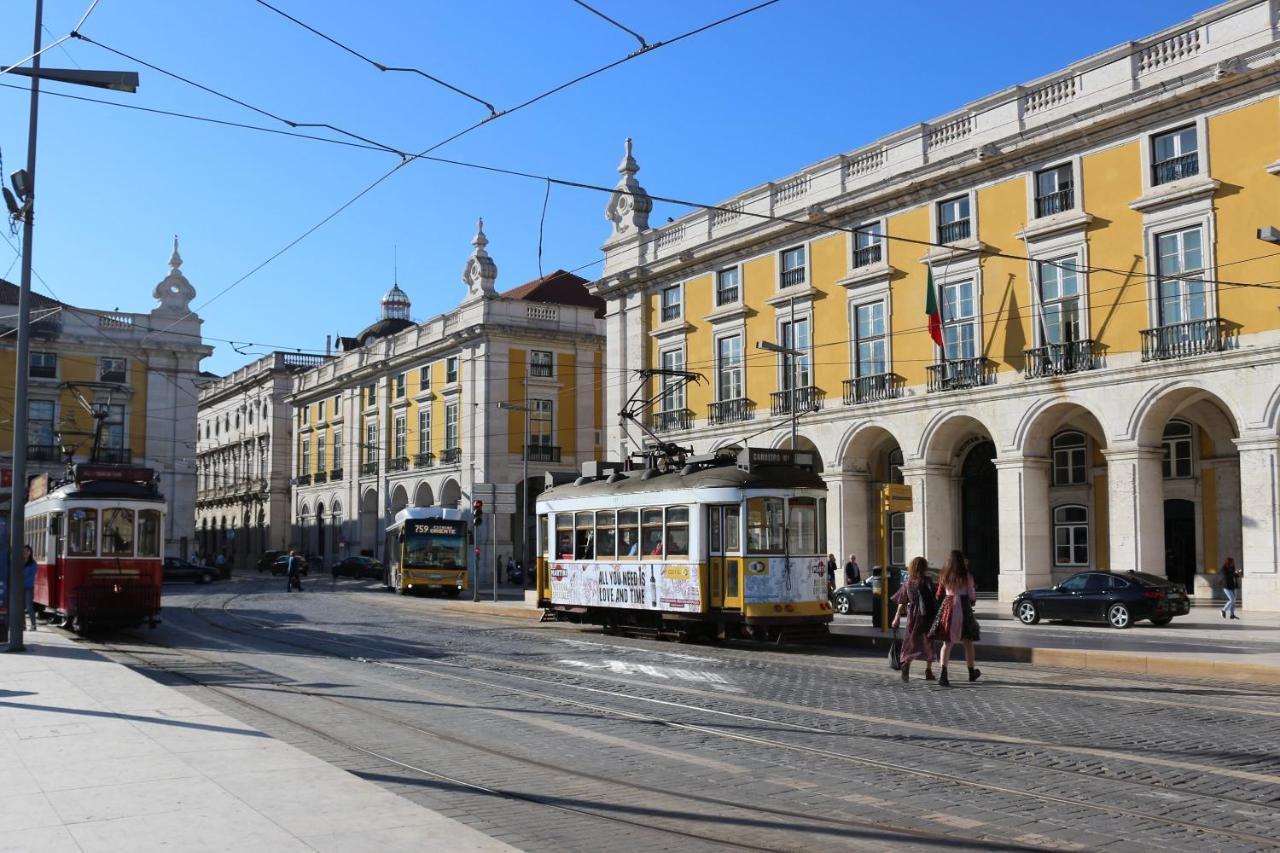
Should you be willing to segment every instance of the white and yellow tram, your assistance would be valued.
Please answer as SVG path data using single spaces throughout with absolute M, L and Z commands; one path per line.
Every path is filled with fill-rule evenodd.
M 561 620 L 603 625 L 607 630 L 669 632 L 684 637 L 784 640 L 825 636 L 831 618 L 826 571 L 825 484 L 812 470 L 811 453 L 748 448 L 735 455 L 696 458 L 677 470 L 622 470 L 622 466 L 598 462 L 573 483 L 553 486 L 539 496 L 537 582 L 540 605 Z

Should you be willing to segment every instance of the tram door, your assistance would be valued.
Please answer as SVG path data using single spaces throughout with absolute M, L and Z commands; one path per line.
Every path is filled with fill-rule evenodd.
M 712 607 L 738 609 L 742 607 L 742 571 L 740 521 L 740 505 L 716 505 L 708 507 L 708 533 L 710 557 L 710 603 Z

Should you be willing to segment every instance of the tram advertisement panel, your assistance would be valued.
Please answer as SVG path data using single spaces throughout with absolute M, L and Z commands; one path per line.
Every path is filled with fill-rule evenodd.
M 825 601 L 828 595 L 826 561 L 824 557 L 791 557 L 789 572 L 787 557 L 746 557 L 745 564 L 745 602 L 749 604 L 756 603 L 775 603 Z
M 702 612 L 700 572 L 696 565 L 683 564 L 553 563 L 550 573 L 553 603 L 567 605 L 657 610 L 677 612 Z

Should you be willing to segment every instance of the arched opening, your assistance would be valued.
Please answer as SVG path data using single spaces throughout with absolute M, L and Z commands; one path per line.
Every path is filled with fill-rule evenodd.
M 315 552 L 317 556 L 323 560 L 327 557 L 328 552 L 327 545 L 327 538 L 325 506 L 322 502 L 318 502 L 316 507 L 315 516 L 316 538 L 316 547 Z
M 272 548 L 274 543 L 270 541 L 269 532 L 266 525 L 266 514 L 264 508 L 259 507 L 257 515 L 257 528 L 259 532 L 259 547 L 255 553 L 255 557 L 259 557 L 263 552 Z
M 998 587 L 1000 547 L 998 519 L 998 485 L 995 465 L 996 449 L 993 441 L 986 439 L 974 443 L 965 453 L 960 471 L 960 543 L 980 591 L 996 591 Z
M 392 519 L 402 510 L 408 505 L 408 495 L 404 485 L 397 485 L 392 489 L 389 510 L 389 518 Z
M 887 483 L 902 483 L 903 452 L 896 437 L 882 426 L 860 426 L 846 440 L 839 459 L 844 475 L 829 484 L 832 491 L 828 501 L 828 528 L 841 533 L 840 542 L 832 544 L 840 549 L 837 561 L 844 567 L 852 556 L 856 559 L 860 576 L 867 577 L 873 567 L 881 565 L 887 557 L 890 566 L 906 566 L 906 531 L 909 520 L 906 514 L 894 513 L 887 520 L 888 538 L 882 530 L 882 521 L 877 510 L 883 485 Z
M 334 500 L 331 505 L 330 525 L 330 536 L 332 540 L 332 551 L 335 559 L 340 559 L 346 555 L 347 540 L 343 531 L 343 524 L 342 507 L 340 501 Z
M 546 486 L 545 477 L 530 477 L 527 482 L 528 498 L 528 514 L 524 512 L 526 487 L 524 480 L 516 484 L 516 510 L 511 517 L 512 558 L 523 567 L 532 566 L 536 558 L 535 552 L 536 536 L 536 503 L 539 496 Z M 526 584 L 531 584 L 534 580 L 526 573 Z
M 440 492 L 440 507 L 457 508 L 460 504 L 462 496 L 460 486 L 456 480 L 449 478 L 442 486 Z
M 358 549 L 360 554 L 366 556 L 376 556 L 376 551 L 380 539 L 378 521 L 379 517 L 378 494 L 375 489 L 367 489 L 361 499 Z
M 432 506 L 433 500 L 433 495 L 430 485 L 425 481 L 418 484 L 417 488 L 415 489 L 413 505 L 416 507 L 427 507 Z

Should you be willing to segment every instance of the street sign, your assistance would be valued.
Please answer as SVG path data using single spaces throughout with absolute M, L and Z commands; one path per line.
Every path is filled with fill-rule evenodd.
M 883 511 L 892 513 L 913 511 L 913 502 L 912 487 L 909 485 L 888 483 L 883 485 L 882 490 Z

